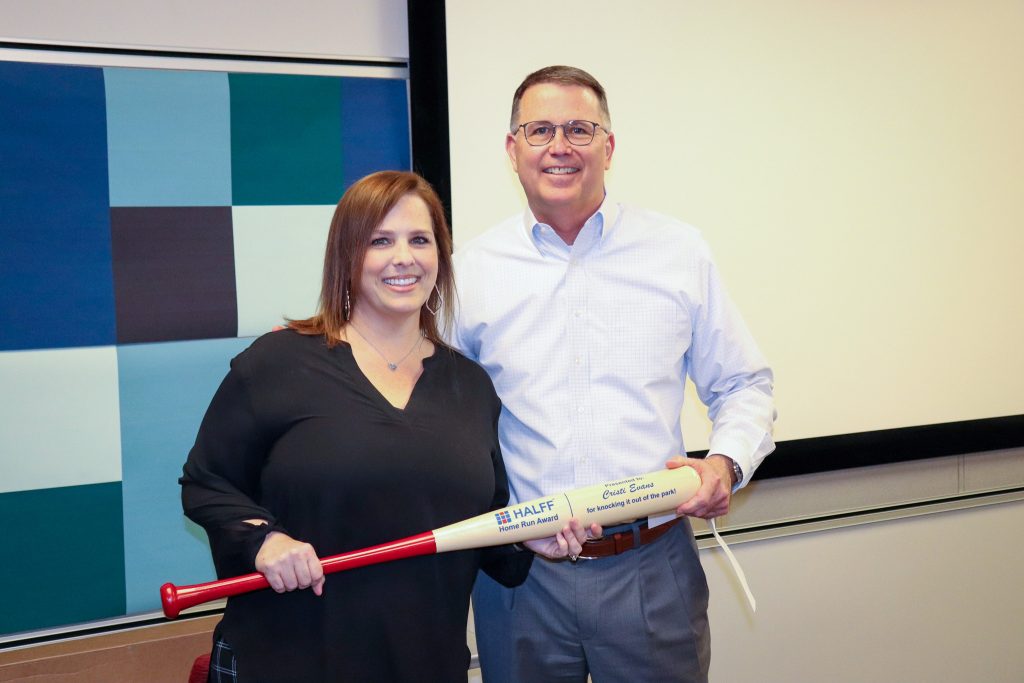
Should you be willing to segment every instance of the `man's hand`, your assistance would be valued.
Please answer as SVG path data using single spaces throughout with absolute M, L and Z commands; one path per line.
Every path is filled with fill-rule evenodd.
M 728 513 L 732 494 L 732 481 L 731 466 L 726 456 L 713 454 L 704 459 L 693 459 L 677 456 L 669 460 L 666 465 L 670 470 L 686 465 L 692 467 L 700 475 L 701 485 L 695 495 L 676 509 L 677 514 L 706 519 L 720 517 Z

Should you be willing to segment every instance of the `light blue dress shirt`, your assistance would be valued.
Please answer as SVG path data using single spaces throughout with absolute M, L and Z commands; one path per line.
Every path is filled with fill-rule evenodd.
M 663 468 L 667 458 L 686 453 L 680 424 L 686 378 L 691 377 L 713 423 L 709 452 L 729 455 L 744 469 L 744 485 L 763 458 L 773 450 L 773 376 L 741 318 L 725 292 L 707 246 L 696 229 L 674 219 L 607 199 L 585 224 L 573 245 L 566 245 L 550 226 L 538 223 L 529 208 L 469 242 L 454 255 L 459 303 L 452 343 L 487 370 L 503 403 L 498 430 L 514 502 Z

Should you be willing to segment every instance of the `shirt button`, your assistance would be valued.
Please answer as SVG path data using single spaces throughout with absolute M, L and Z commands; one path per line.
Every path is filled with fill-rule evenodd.
M 574 314 L 576 318 L 581 318 L 583 314 L 582 310 L 577 309 L 577 310 L 574 311 Z
M 578 413 L 583 414 L 585 411 L 585 407 L 581 405 L 582 406 L 578 406 L 577 411 Z
M 582 362 L 582 359 L 579 357 L 577 357 L 574 359 L 575 365 L 579 366 Z

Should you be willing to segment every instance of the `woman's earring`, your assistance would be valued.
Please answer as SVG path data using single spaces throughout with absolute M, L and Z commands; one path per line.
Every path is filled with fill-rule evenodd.
M 424 305 L 431 314 L 436 317 L 439 310 L 441 306 L 441 295 L 439 290 L 436 284 L 435 285 L 434 290 L 428 298 Z M 435 291 L 437 294 L 437 303 L 435 308 L 431 308 L 429 304 L 429 300 L 433 295 Z
M 350 298 L 349 289 L 347 286 L 344 291 L 343 317 L 347 322 L 350 318 L 351 312 L 351 303 Z

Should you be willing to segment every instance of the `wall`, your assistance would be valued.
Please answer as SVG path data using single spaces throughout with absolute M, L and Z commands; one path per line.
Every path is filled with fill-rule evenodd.
M 712 596 L 709 611 L 713 636 L 712 682 L 729 683 L 744 681 L 802 683 L 876 680 L 897 683 L 939 679 L 1017 682 L 1024 665 L 1015 645 L 1024 629 L 1024 595 L 1008 587 L 1024 565 L 1024 549 L 1013 540 L 1024 525 L 1024 449 L 1016 449 L 754 482 L 735 498 L 733 512 L 719 523 L 742 565 L 758 603 L 757 613 L 750 613 L 736 578 L 704 528 L 696 526 Z
M 108 683 L 126 681 L 144 681 L 148 683 L 183 683 L 189 679 L 189 673 L 197 657 L 210 651 L 213 629 L 220 617 L 204 617 L 155 626 L 132 629 L 86 638 L 8 651 L 0 651 L 0 682 L 27 681 L 34 683 Z
M 732 546 L 747 575 L 758 602 L 758 612 L 751 614 L 719 551 L 706 550 L 702 554 L 711 590 L 712 683 L 818 683 L 860 683 L 867 681 L 906 683 L 934 680 L 1018 683 L 1024 670 L 1024 657 L 1018 645 L 1024 629 L 1024 594 L 1017 587 L 1024 557 L 1017 539 L 1024 525 L 1024 501 L 944 512 Z

